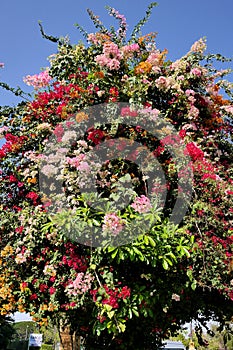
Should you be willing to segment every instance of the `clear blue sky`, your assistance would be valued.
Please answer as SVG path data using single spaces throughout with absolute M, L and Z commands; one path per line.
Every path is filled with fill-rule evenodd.
M 5 82 L 14 87 L 19 86 L 25 90 L 30 91 L 23 82 L 22 78 L 28 74 L 35 74 L 39 72 L 40 68 L 48 66 L 47 56 L 56 52 L 56 45 L 42 38 L 39 29 L 38 20 L 42 21 L 46 33 L 55 36 L 69 36 L 72 43 L 77 43 L 82 37 L 74 26 L 77 21 L 89 32 L 96 31 L 85 10 L 90 7 L 106 24 L 114 24 L 114 20 L 108 16 L 104 6 L 108 5 L 117 9 L 125 15 L 128 21 L 130 32 L 138 21 L 144 16 L 146 8 L 150 1 L 122 0 L 62 0 L 2 0 L 0 10 L 0 62 L 5 62 L 5 68 L 0 70 L 0 80 Z M 158 8 L 154 8 L 150 21 L 143 29 L 144 33 L 154 31 L 158 32 L 157 43 L 158 48 L 162 49 L 167 48 L 169 52 L 168 57 L 173 60 L 178 58 L 185 54 L 196 40 L 203 36 L 207 37 L 208 51 L 212 53 L 220 53 L 227 56 L 233 56 L 233 0 L 160 0 Z M 21 100 L 10 93 L 0 89 L 0 105 L 13 105 Z M 233 68 L 233 62 L 226 66 Z M 17 320 L 23 319 L 25 315 L 21 317 L 17 316 Z
M 46 33 L 55 36 L 69 36 L 72 43 L 77 43 L 81 36 L 73 24 L 78 22 L 91 32 L 95 30 L 86 12 L 86 8 L 91 8 L 106 24 L 114 24 L 114 19 L 108 16 L 104 6 L 109 5 L 121 11 L 127 18 L 130 31 L 137 22 L 143 16 L 150 1 L 116 0 L 68 0 L 64 1 L 58 0 L 9 0 L 1 1 L 0 16 L 0 62 L 5 62 L 5 68 L 0 70 L 0 81 L 6 82 L 12 86 L 21 86 L 24 90 L 30 89 L 21 81 L 25 75 L 38 73 L 41 67 L 48 66 L 47 57 L 56 51 L 56 45 L 42 38 L 39 31 L 38 20 L 42 21 Z M 207 36 L 208 51 L 215 53 L 221 53 L 228 56 L 233 56 L 233 0 L 160 0 L 158 8 L 154 8 L 150 21 L 144 28 L 144 33 L 152 31 L 158 31 L 157 44 L 160 49 L 168 48 L 169 52 L 168 57 L 172 59 L 178 58 L 186 53 L 194 41 L 203 36 Z M 13 105 L 19 101 L 11 93 L 0 90 L 0 105 Z M 233 63 L 227 65 L 233 67 Z

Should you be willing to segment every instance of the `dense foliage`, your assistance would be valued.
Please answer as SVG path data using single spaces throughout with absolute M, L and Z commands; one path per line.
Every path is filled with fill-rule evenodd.
M 5 350 L 13 337 L 15 332 L 14 330 L 13 323 L 12 324 L 13 320 L 10 318 L 1 316 L 0 321 L 0 348 L 1 350 Z
M 204 39 L 197 40 L 186 55 L 173 63 L 166 59 L 166 51 L 156 48 L 156 33 L 142 36 L 140 31 L 155 4 L 150 4 L 145 17 L 134 29 L 130 37 L 126 39 L 126 19 L 114 9 L 108 8 L 109 14 L 119 21 L 119 28 L 106 28 L 89 9 L 88 12 L 99 32 L 89 34 L 77 24 L 87 42 L 72 45 L 68 40 L 47 36 L 41 27 L 42 35 L 58 44 L 58 52 L 50 57 L 50 66 L 37 75 L 24 77 L 25 82 L 34 87 L 34 96 L 14 107 L 0 107 L 1 124 L 0 132 L 6 141 L 0 150 L 1 168 L 0 172 L 1 258 L 1 270 L 4 281 L 0 302 L 5 314 L 12 309 L 12 300 L 16 310 L 29 312 L 40 325 L 46 325 L 49 317 L 55 325 L 69 325 L 72 332 L 84 337 L 87 349 L 154 349 L 160 340 L 176 332 L 183 323 L 195 320 L 204 326 L 210 318 L 219 321 L 223 327 L 231 320 L 233 308 L 232 247 L 233 240 L 232 207 L 233 182 L 232 175 L 232 84 L 222 78 L 230 71 L 215 69 L 214 60 L 227 61 L 221 55 L 205 55 L 206 44 Z M 89 204 L 90 198 L 82 192 L 82 183 L 87 184 L 92 163 L 88 155 L 103 143 L 113 140 L 119 152 L 118 159 L 106 160 L 96 175 L 97 199 L 101 199 L 102 207 L 94 210 Z M 82 138 L 74 139 L 73 130 L 81 130 L 89 118 L 87 109 L 101 104 L 117 111 L 109 123 L 89 125 Z M 150 171 L 156 166 L 145 152 L 145 147 L 158 159 L 164 174 L 165 182 L 157 178 L 149 194 L 147 176 L 135 165 L 142 158 L 143 170 Z M 187 174 L 193 174 L 191 193 L 180 202 L 180 211 L 187 207 L 186 213 L 177 224 L 170 220 L 176 201 L 183 189 L 182 185 L 190 181 Z M 52 215 L 54 187 L 58 178 L 64 185 L 64 190 L 70 209 L 63 209 Z M 109 208 L 109 201 L 117 200 L 116 185 L 121 196 L 130 195 L 132 199 L 125 208 Z M 125 244 L 117 244 L 121 231 L 129 235 L 134 229 L 133 222 L 137 223 L 137 235 Z M 130 162 L 122 156 L 129 145 L 126 141 L 141 144 L 130 155 Z M 174 161 L 171 149 L 182 159 L 187 159 L 186 167 Z M 89 227 L 102 244 L 92 244 L 93 237 L 84 234 Z M 39 181 L 41 173 L 47 180 L 47 192 L 42 191 Z M 48 155 L 46 149 L 51 140 L 57 145 L 55 151 Z M 163 207 L 155 200 L 167 189 Z M 128 180 L 134 184 L 130 191 L 121 188 Z M 144 118 L 149 121 L 150 131 L 142 127 Z M 55 156 L 65 152 L 62 163 Z M 67 140 L 72 143 L 67 151 Z M 69 129 L 75 120 L 75 129 Z

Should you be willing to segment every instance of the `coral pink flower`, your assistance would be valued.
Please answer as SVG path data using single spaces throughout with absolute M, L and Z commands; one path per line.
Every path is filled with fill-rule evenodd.
M 139 196 L 141 197 L 137 197 L 131 205 L 131 206 L 135 211 L 139 213 L 143 213 L 148 212 L 152 207 L 149 198 L 144 195 Z
M 27 85 L 32 86 L 33 86 L 35 90 L 48 86 L 53 77 L 49 76 L 48 70 L 46 70 L 38 74 L 34 75 L 27 75 L 23 80 Z
M 123 226 L 121 218 L 114 213 L 108 213 L 110 214 L 106 214 L 104 218 L 104 223 L 102 227 L 104 232 L 105 231 L 110 232 L 115 235 L 119 234 L 122 230 L 124 226 Z

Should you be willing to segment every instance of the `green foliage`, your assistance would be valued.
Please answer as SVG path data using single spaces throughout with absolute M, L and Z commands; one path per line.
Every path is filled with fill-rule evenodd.
M 145 17 L 139 21 L 137 25 L 135 26 L 131 35 L 130 41 L 134 42 L 138 36 L 139 35 L 141 35 L 141 29 L 148 21 L 151 15 L 152 11 L 153 8 L 159 5 L 158 4 L 157 2 L 151 2 L 153 3 L 149 4 L 147 9 Z
M 79 44 L 71 45 L 67 39 L 59 39 L 46 35 L 40 25 L 42 36 L 58 44 L 58 52 L 50 58 L 50 66 L 43 76 L 39 75 L 30 78 L 28 83 L 35 87 L 33 99 L 14 108 L 6 107 L 1 108 L 0 130 L 7 143 L 0 149 L 1 167 L 0 179 L 1 251 L 1 273 L 8 279 L 3 281 L 2 296 L 10 302 L 9 289 L 13 291 L 16 305 L 21 312 L 29 312 L 40 327 L 48 327 L 50 320 L 58 327 L 68 325 L 71 333 L 83 337 L 87 349 L 121 349 L 148 350 L 161 344 L 161 340 L 175 334 L 182 325 L 194 319 L 197 323 L 196 336 L 201 344 L 202 328 L 211 320 L 219 321 L 223 328 L 232 318 L 233 242 L 231 218 L 232 214 L 232 146 L 228 138 L 232 131 L 233 109 L 230 99 L 223 98 L 220 92 L 222 86 L 231 98 L 231 86 L 220 79 L 229 72 L 219 72 L 213 65 L 212 58 L 223 61 L 221 55 L 204 57 L 205 40 L 201 39 L 194 44 L 186 55 L 175 62 L 166 61 L 166 50 L 157 50 L 154 33 L 140 37 L 141 28 L 147 21 L 156 3 L 151 3 L 145 16 L 136 26 L 129 42 L 125 43 L 126 33 L 125 17 L 108 6 L 109 14 L 119 21 L 119 30 L 107 29 L 92 11 L 87 11 L 99 32 L 89 35 L 78 25 L 90 45 Z M 95 164 L 87 157 L 105 141 L 115 142 L 118 138 L 120 155 L 116 161 L 109 152 L 95 178 L 97 191 L 81 193 L 83 184 L 89 189 L 94 183 L 90 173 Z M 66 138 L 73 138 L 68 126 L 75 124 L 81 131 L 86 120 L 90 120 L 88 107 L 103 105 L 104 111 L 98 109 L 100 120 L 93 121 L 79 139 L 72 141 L 68 153 Z M 57 184 L 60 180 L 69 206 L 63 209 L 53 192 Z M 157 161 L 166 181 L 156 178 L 149 197 L 149 171 L 158 170 Z M 177 201 L 177 214 L 185 212 L 178 224 L 171 223 L 170 217 Z M 135 151 L 130 153 L 135 163 L 121 156 L 133 144 L 137 144 Z M 110 203 L 121 199 L 128 203 L 123 210 Z M 160 204 L 157 197 L 164 191 L 167 196 L 164 205 Z M 41 174 L 47 176 L 46 191 L 41 186 Z M 59 211 L 48 213 L 56 198 Z M 151 132 L 141 125 L 141 120 L 150 122 Z M 52 343 L 52 329 L 45 342 Z M 55 152 L 47 155 L 46 150 L 47 145 Z M 189 159 L 185 167 L 182 161 L 185 155 Z M 143 170 L 138 169 L 137 162 L 140 158 Z M 192 186 L 181 188 L 191 179 Z M 87 168 L 84 172 L 80 171 L 80 165 Z M 60 162 L 59 153 L 65 155 Z M 92 201 L 96 203 L 95 209 L 91 206 Z M 147 156 L 144 148 L 153 156 Z M 120 103 L 127 103 L 127 109 Z M 172 159 L 175 154 L 178 161 Z
M 13 324 L 13 325 L 15 332 L 14 339 L 17 340 L 23 340 L 27 339 L 30 333 L 36 333 L 34 332 L 38 331 L 38 327 L 36 323 L 31 321 L 24 321 L 20 322 L 17 322 Z
M 19 87 L 15 88 L 11 87 L 7 84 L 3 82 L 0 82 L 0 87 L 6 90 L 11 92 L 16 96 L 22 97 L 25 100 L 29 101 L 31 96 L 30 94 L 26 93 Z
M 7 348 L 7 350 L 28 350 L 28 341 L 22 340 L 14 340 L 10 342 Z
M 8 317 L 2 317 L 1 315 L 0 322 L 0 350 L 5 350 L 12 339 L 14 335 L 13 320 Z
M 53 345 L 45 344 L 43 344 L 41 348 L 41 350 L 53 350 L 54 349 Z

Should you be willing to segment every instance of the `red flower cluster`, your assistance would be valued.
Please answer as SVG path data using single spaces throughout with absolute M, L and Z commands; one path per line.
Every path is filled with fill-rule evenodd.
M 102 296 L 102 304 L 106 304 L 111 306 L 113 308 L 119 308 L 119 300 L 121 299 L 125 299 L 129 297 L 130 297 L 131 292 L 129 287 L 125 286 L 120 290 L 118 289 L 120 288 L 111 289 L 106 285 L 104 285 L 104 286 L 98 289 L 93 290 L 90 292 L 93 297 L 93 301 L 96 302 L 98 297 L 101 296 Z M 104 287 L 104 291 L 103 289 Z
M 102 130 L 98 129 L 93 129 L 93 128 L 88 130 L 89 133 L 87 139 L 91 141 L 96 145 L 100 143 L 103 139 L 105 137 L 105 133 Z
M 138 111 L 136 110 L 132 110 L 128 107 L 123 107 L 121 110 L 121 116 L 126 116 L 137 117 L 138 115 Z
M 66 265 L 70 267 L 71 267 L 77 271 L 81 272 L 85 272 L 87 268 L 86 261 L 84 257 L 80 256 L 77 252 L 77 247 L 73 244 L 71 242 L 65 244 L 66 252 L 66 256 L 65 254 L 62 258 L 62 264 Z
M 48 121 L 51 116 L 57 115 L 62 118 L 65 109 L 71 100 L 75 99 L 76 100 L 81 98 L 82 93 L 86 94 L 89 90 L 84 89 L 78 85 L 73 83 L 70 83 L 66 85 L 57 82 L 53 84 L 53 90 L 47 91 L 39 92 L 35 100 L 29 103 L 28 107 L 31 116 L 33 115 L 36 119 L 40 119 L 43 121 Z M 40 112 L 43 108 L 43 114 Z
M 189 154 L 193 161 L 199 160 L 203 160 L 204 156 L 204 152 L 197 146 L 196 146 L 194 142 L 191 142 L 186 145 L 185 155 Z
M 5 136 L 6 141 L 7 141 L 2 147 L 0 150 L 0 159 L 5 157 L 8 152 L 18 152 L 22 147 L 24 143 L 28 138 L 25 136 L 16 136 L 10 133 L 7 133 Z
M 28 198 L 32 200 L 33 204 L 34 205 L 36 206 L 37 205 L 37 201 L 39 197 L 39 195 L 37 193 L 33 192 L 29 192 L 26 196 L 26 198 Z

